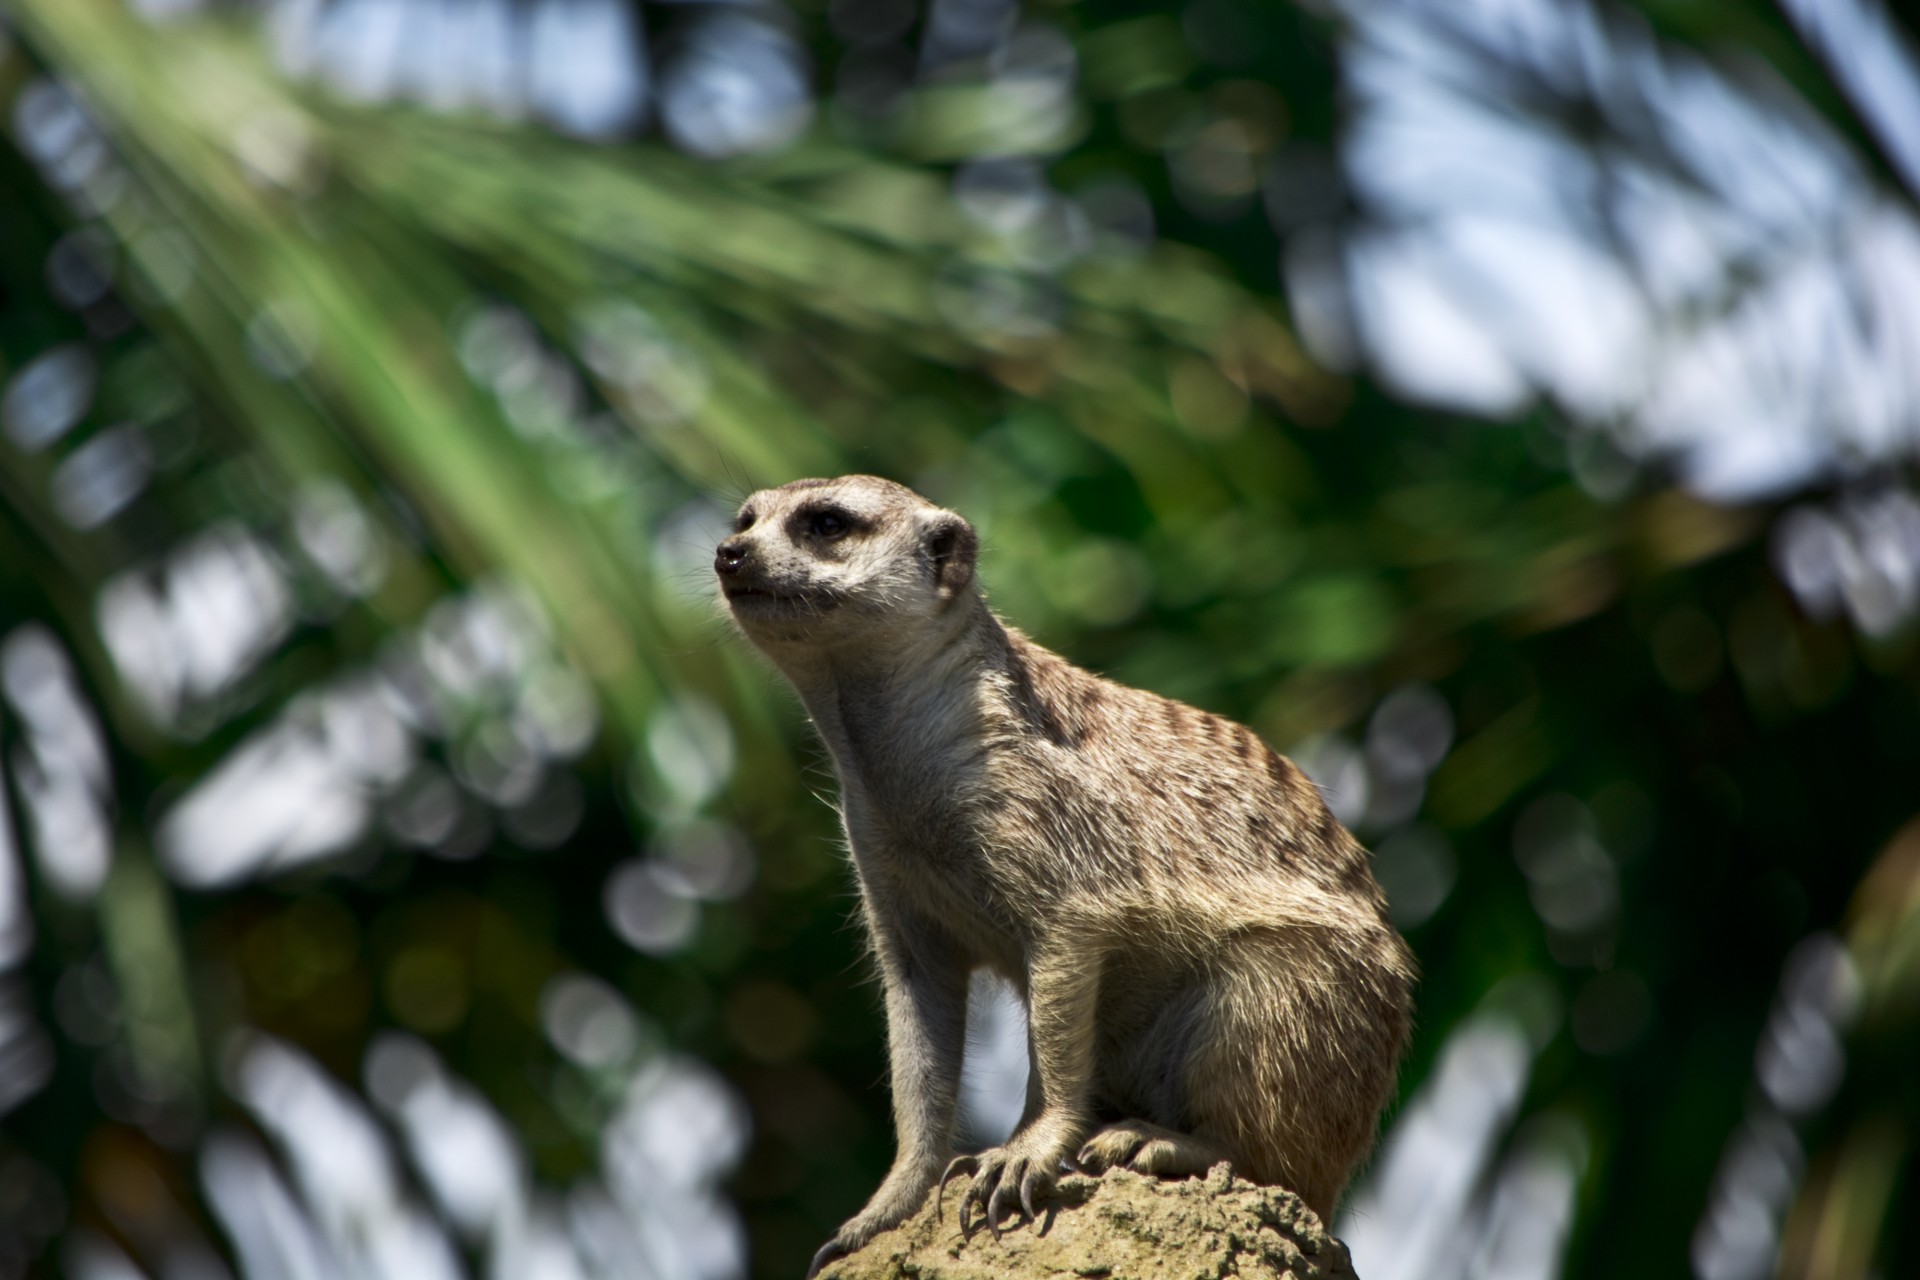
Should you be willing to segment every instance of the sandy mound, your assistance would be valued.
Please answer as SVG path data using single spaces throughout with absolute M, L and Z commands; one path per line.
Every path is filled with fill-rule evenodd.
M 1233 1277 L 1355 1280 L 1346 1249 L 1292 1192 L 1238 1180 L 1223 1163 L 1203 1178 L 1169 1183 L 1120 1169 L 1098 1178 L 1074 1175 L 1062 1179 L 1058 1193 L 1035 1222 L 1007 1228 L 998 1240 L 982 1227 L 963 1240 L 955 1211 L 965 1179 L 947 1188 L 943 1215 L 936 1220 L 931 1202 L 914 1218 L 825 1269 L 820 1280 L 1072 1280 L 1226 1280 Z

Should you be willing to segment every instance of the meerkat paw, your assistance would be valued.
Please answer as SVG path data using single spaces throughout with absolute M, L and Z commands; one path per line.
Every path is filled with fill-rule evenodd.
M 812 1280 L 835 1261 L 859 1250 L 877 1235 L 907 1220 L 921 1208 L 932 1179 L 931 1172 L 909 1164 L 896 1167 L 861 1212 L 841 1225 L 837 1232 L 815 1254 L 807 1272 L 807 1280 Z
M 967 1235 L 984 1224 L 997 1239 L 1003 1219 L 1024 1213 L 1024 1221 L 1036 1218 L 1036 1201 L 1044 1201 L 1055 1192 L 1063 1156 L 1050 1150 L 1031 1149 L 1017 1139 L 1005 1146 L 991 1149 L 976 1156 L 959 1156 L 947 1168 L 936 1191 L 936 1216 L 947 1181 L 959 1174 L 971 1174 L 970 1184 L 959 1205 L 961 1231 Z M 981 1217 L 969 1224 L 970 1212 L 977 1207 Z
M 832 1263 L 857 1251 L 888 1225 L 874 1218 L 856 1218 L 843 1225 L 835 1235 L 819 1248 L 813 1257 L 806 1273 L 806 1280 L 813 1280 Z
M 1212 1165 L 1229 1157 L 1217 1144 L 1140 1120 L 1129 1120 L 1104 1126 L 1087 1140 L 1076 1157 L 1076 1164 L 1088 1172 L 1098 1174 L 1113 1168 L 1125 1168 L 1164 1179 L 1204 1175 Z

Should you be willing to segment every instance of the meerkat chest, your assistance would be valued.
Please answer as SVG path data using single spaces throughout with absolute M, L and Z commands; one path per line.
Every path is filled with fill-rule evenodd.
M 879 777 L 863 774 L 842 779 L 843 814 L 849 841 L 862 870 L 976 896 L 982 876 L 982 844 L 975 804 L 967 803 L 956 788 L 917 786 L 910 777 L 883 773 Z
M 934 922 L 963 942 L 985 962 L 999 963 L 1020 954 L 1020 915 L 1011 908 L 1004 886 L 998 881 L 971 824 L 960 816 L 940 809 L 901 810 L 875 805 L 857 784 L 843 791 L 843 817 L 856 869 L 876 910 L 896 910 L 908 917 Z

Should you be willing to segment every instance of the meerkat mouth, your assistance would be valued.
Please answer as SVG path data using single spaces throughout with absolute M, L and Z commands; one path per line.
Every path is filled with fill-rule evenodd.
M 811 597 L 801 594 L 780 592 L 759 586 L 727 584 L 722 587 L 723 593 L 729 602 L 748 600 L 759 600 L 787 604 L 813 603 Z
M 767 607 L 803 610 L 813 616 L 836 608 L 842 601 L 830 594 L 813 592 L 799 593 L 784 593 L 757 586 L 727 584 L 722 587 L 723 594 L 730 607 L 762 608 Z

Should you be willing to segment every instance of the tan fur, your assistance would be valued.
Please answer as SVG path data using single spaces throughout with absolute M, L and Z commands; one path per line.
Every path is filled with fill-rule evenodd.
M 1325 1218 L 1369 1147 L 1408 1035 L 1413 958 L 1389 924 L 1366 855 L 1299 770 L 1238 723 L 1081 671 L 1004 624 L 988 610 L 973 578 L 977 538 L 963 519 L 884 479 L 857 476 L 797 482 L 750 496 L 715 565 L 736 623 L 794 684 L 834 759 L 867 924 L 885 983 L 898 1155 L 882 1187 L 821 1251 L 814 1268 L 914 1213 L 950 1159 L 970 971 L 985 966 L 1015 985 L 1028 1007 L 1033 1072 L 1026 1115 L 1007 1144 L 977 1158 L 966 1199 L 992 1223 L 1050 1189 L 1062 1161 L 1183 1176 L 1225 1157 L 1244 1177 L 1294 1188 Z

